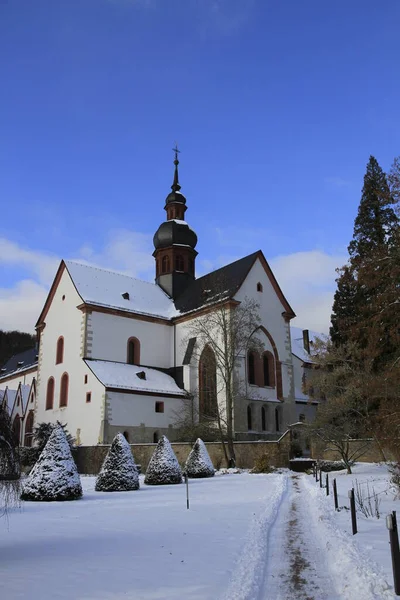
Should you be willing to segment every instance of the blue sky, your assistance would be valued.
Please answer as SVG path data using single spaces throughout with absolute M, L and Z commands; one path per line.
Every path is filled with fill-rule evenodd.
M 400 3 L 396 0 L 379 3 L 368 0 L 325 2 L 318 0 L 67 0 L 0 0 L 0 79 L 3 85 L 0 100 L 0 328 L 32 329 L 60 257 L 82 260 L 153 279 L 152 236 L 164 218 L 163 203 L 173 179 L 172 146 L 176 139 L 181 149 L 180 180 L 188 202 L 187 219 L 199 236 L 197 269 L 200 274 L 258 249 L 262 248 L 298 318 L 295 325 L 327 331 L 336 267 L 344 262 L 360 197 L 363 176 L 370 153 L 376 156 L 385 171 L 400 152 L 399 81 L 398 75 Z

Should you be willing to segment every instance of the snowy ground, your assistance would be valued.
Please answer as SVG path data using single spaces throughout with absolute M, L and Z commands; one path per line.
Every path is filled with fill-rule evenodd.
M 350 516 L 347 510 L 333 511 L 333 497 L 327 497 L 311 476 L 286 472 L 270 475 L 230 474 L 206 480 L 190 480 L 191 508 L 186 510 L 185 485 L 152 487 L 143 485 L 138 492 L 104 493 L 94 491 L 94 477 L 83 477 L 84 498 L 78 501 L 61 503 L 24 503 L 22 509 L 11 513 L 8 520 L 0 519 L 0 596 L 6 600 L 28 599 L 33 600 L 187 600 L 334 600 L 338 599 L 377 600 L 394 599 L 389 545 L 384 516 L 400 504 L 389 490 L 386 468 L 373 465 L 358 465 L 353 476 L 337 473 L 340 506 L 348 506 L 347 491 L 356 479 L 364 485 L 368 479 L 382 497 L 382 519 L 359 517 L 359 535 L 351 536 Z

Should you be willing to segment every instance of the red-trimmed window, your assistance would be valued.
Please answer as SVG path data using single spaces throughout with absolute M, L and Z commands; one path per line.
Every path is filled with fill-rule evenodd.
M 46 397 L 46 410 L 48 410 L 53 409 L 54 401 L 54 396 L 55 384 L 54 379 L 55 378 L 51 377 L 48 380 L 47 384 Z
M 251 384 L 256 384 L 256 372 L 255 367 L 256 357 L 254 352 L 250 351 L 248 353 L 248 383 Z
M 158 413 L 164 413 L 164 402 L 162 401 L 156 401 L 155 404 L 155 412 Z
M 26 421 L 25 430 L 24 442 L 24 446 L 29 447 L 33 446 L 32 445 L 33 426 L 34 422 L 34 412 L 32 409 L 28 414 Z
M 199 404 L 200 418 L 216 418 L 218 410 L 217 403 L 217 387 L 216 364 L 215 354 L 208 344 L 202 352 L 199 363 Z
M 86 403 L 90 403 L 91 401 L 91 392 L 87 392 L 86 395 Z
M 64 373 L 61 378 L 60 393 L 60 397 L 59 404 L 60 408 L 62 407 L 66 407 L 68 404 L 68 395 L 69 381 L 69 377 L 67 373 Z
M 175 260 L 175 267 L 176 271 L 180 271 L 180 272 L 184 271 L 184 260 L 183 256 L 179 254 L 180 255 L 176 255 Z
M 63 363 L 64 347 L 64 339 L 61 335 L 61 337 L 59 337 L 57 341 L 56 356 L 56 364 L 60 364 Z
M 168 255 L 164 255 L 161 262 L 161 270 L 162 274 L 167 273 L 170 271 L 170 260 Z
M 252 409 L 250 405 L 248 405 L 247 410 L 247 419 L 248 429 L 249 431 L 252 430 Z
M 275 363 L 274 358 L 271 352 L 267 351 L 263 355 L 263 385 L 266 386 L 275 387 Z
M 127 346 L 127 363 L 134 365 L 140 365 L 140 341 L 136 337 L 132 337 L 128 339 Z
M 18 446 L 20 445 L 21 425 L 21 419 L 19 415 L 16 415 L 16 416 L 13 422 L 13 428 L 12 426 L 13 432 L 14 443 L 17 447 Z
M 259 292 L 263 292 L 263 287 L 261 283 L 259 281 L 257 284 L 257 291 Z

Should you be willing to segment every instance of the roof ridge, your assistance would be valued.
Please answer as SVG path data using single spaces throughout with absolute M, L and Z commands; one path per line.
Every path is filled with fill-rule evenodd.
M 93 265 L 67 259 L 69 260 L 63 260 L 68 268 L 69 263 L 70 264 L 76 265 L 89 268 L 95 270 L 112 274 L 127 278 L 131 280 L 137 281 L 148 284 L 154 287 L 156 286 L 159 287 L 155 283 L 136 277 L 117 271 L 111 269 L 107 269 Z
M 220 267 L 198 278 L 196 278 L 196 281 L 200 281 L 202 279 L 218 272 L 219 271 L 237 263 L 245 260 L 251 258 L 249 257 L 255 256 L 261 251 L 259 250 L 256 251 L 227 264 Z

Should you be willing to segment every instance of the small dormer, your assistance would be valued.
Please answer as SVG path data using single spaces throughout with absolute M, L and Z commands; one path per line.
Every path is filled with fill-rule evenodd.
M 123 299 L 128 300 L 130 299 L 130 296 L 128 292 L 126 292 L 122 293 L 122 295 Z

